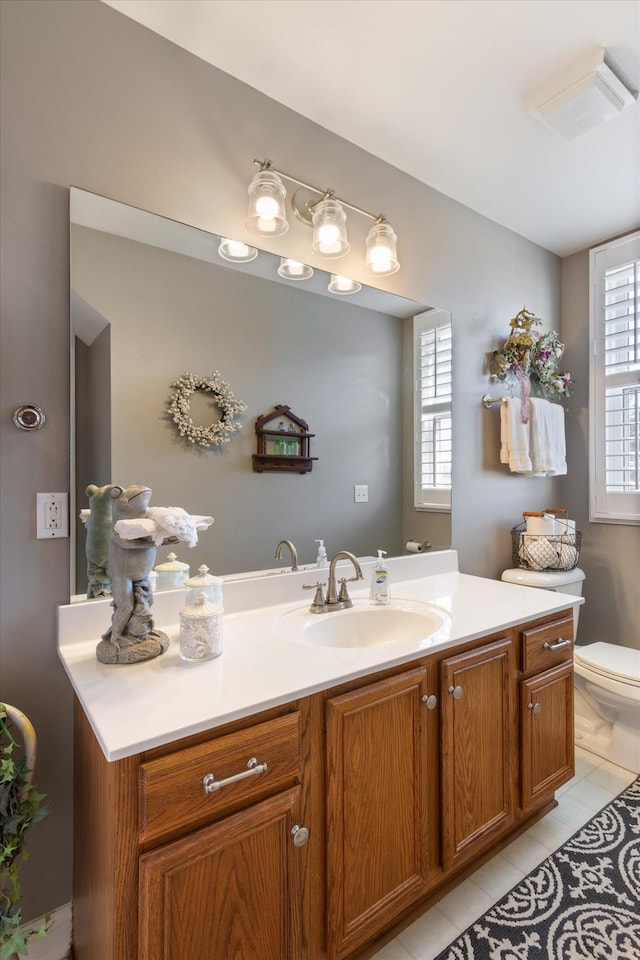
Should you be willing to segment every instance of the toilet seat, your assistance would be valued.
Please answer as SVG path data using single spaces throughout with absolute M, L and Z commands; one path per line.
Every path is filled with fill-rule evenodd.
M 574 650 L 574 664 L 578 667 L 583 666 L 585 670 L 602 677 L 623 683 L 629 686 L 640 688 L 640 651 L 630 648 L 603 642 L 598 642 L 584 646 L 576 646 Z

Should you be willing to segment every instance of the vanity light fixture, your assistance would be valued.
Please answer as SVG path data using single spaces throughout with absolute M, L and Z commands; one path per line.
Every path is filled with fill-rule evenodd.
M 273 237 L 277 237 L 286 233 L 289 227 L 286 217 L 285 204 L 286 190 L 278 173 L 269 169 L 270 164 L 265 162 L 254 176 L 248 188 L 249 198 L 249 208 L 246 226 L 252 232 Z
M 330 189 L 323 190 L 272 167 L 270 160 L 253 160 L 260 170 L 254 176 L 249 187 L 250 205 L 246 226 L 252 232 L 272 237 L 281 236 L 288 228 L 285 210 L 286 191 L 282 180 L 290 181 L 298 186 L 291 199 L 291 205 L 297 219 L 313 228 L 312 250 L 321 258 L 336 259 L 346 255 L 351 248 L 347 236 L 345 207 L 375 222 L 367 237 L 365 268 L 371 273 L 378 276 L 391 275 L 399 269 L 397 254 L 397 236 L 383 215 L 375 215 L 335 196 L 335 192 Z
M 258 250 L 242 242 L 226 238 L 222 238 L 218 247 L 218 255 L 226 261 L 248 263 L 255 259 L 258 255 Z
M 331 293 L 338 295 L 349 295 L 357 293 L 361 288 L 361 284 L 343 276 L 334 274 L 331 274 L 331 279 L 328 288 Z
M 303 280 L 311 278 L 314 272 L 311 267 L 298 261 L 288 258 L 280 257 L 280 265 L 277 272 L 280 277 L 291 280 Z

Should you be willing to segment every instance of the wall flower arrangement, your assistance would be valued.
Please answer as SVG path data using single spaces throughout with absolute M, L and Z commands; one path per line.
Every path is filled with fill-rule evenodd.
M 235 399 L 229 384 L 222 380 L 217 369 L 209 376 L 202 376 L 188 372 L 171 383 L 175 390 L 169 401 L 169 415 L 174 422 L 180 435 L 188 444 L 203 447 L 226 444 L 241 427 L 239 423 L 233 421 L 233 416 L 246 410 L 246 404 Z M 190 415 L 190 406 L 191 396 L 197 391 L 201 391 L 210 396 L 212 401 L 220 412 L 220 418 L 207 426 L 200 426 L 195 424 Z
M 518 381 L 522 398 L 527 399 L 533 386 L 540 395 L 551 400 L 571 397 L 573 384 L 570 372 L 559 370 L 559 364 L 564 351 L 564 344 L 560 341 L 558 333 L 554 330 L 542 334 L 536 328 L 544 322 L 524 307 L 509 323 L 511 331 L 502 348 L 493 352 L 490 367 L 490 379 L 494 382 L 505 382 L 513 378 Z

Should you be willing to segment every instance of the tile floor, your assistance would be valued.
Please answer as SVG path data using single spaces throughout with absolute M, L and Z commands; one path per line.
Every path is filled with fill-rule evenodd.
M 556 793 L 558 806 L 479 869 L 376 954 L 374 960 L 432 960 L 476 919 L 484 913 L 539 863 L 558 848 L 598 811 L 632 782 L 637 776 L 576 746 L 576 775 Z

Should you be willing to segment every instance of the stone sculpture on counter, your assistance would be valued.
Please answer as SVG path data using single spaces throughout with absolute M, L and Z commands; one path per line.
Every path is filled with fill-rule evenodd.
M 111 496 L 112 484 L 101 486 L 91 484 L 86 488 L 90 509 L 85 524 L 86 533 L 87 585 L 87 599 L 111 596 L 111 580 L 108 570 L 108 554 L 112 528 L 112 501 Z
M 111 627 L 103 635 L 96 649 L 97 659 L 104 663 L 133 663 L 151 659 L 165 652 L 169 644 L 169 638 L 162 632 L 155 629 L 151 611 L 153 600 L 150 578 L 156 556 L 156 542 L 175 543 L 179 538 L 165 530 L 161 538 L 156 522 L 148 518 L 147 511 L 152 492 L 147 486 L 133 485 L 126 488 L 112 484 L 109 492 L 112 508 L 112 525 L 109 541 L 107 567 L 111 583 L 113 609 Z

